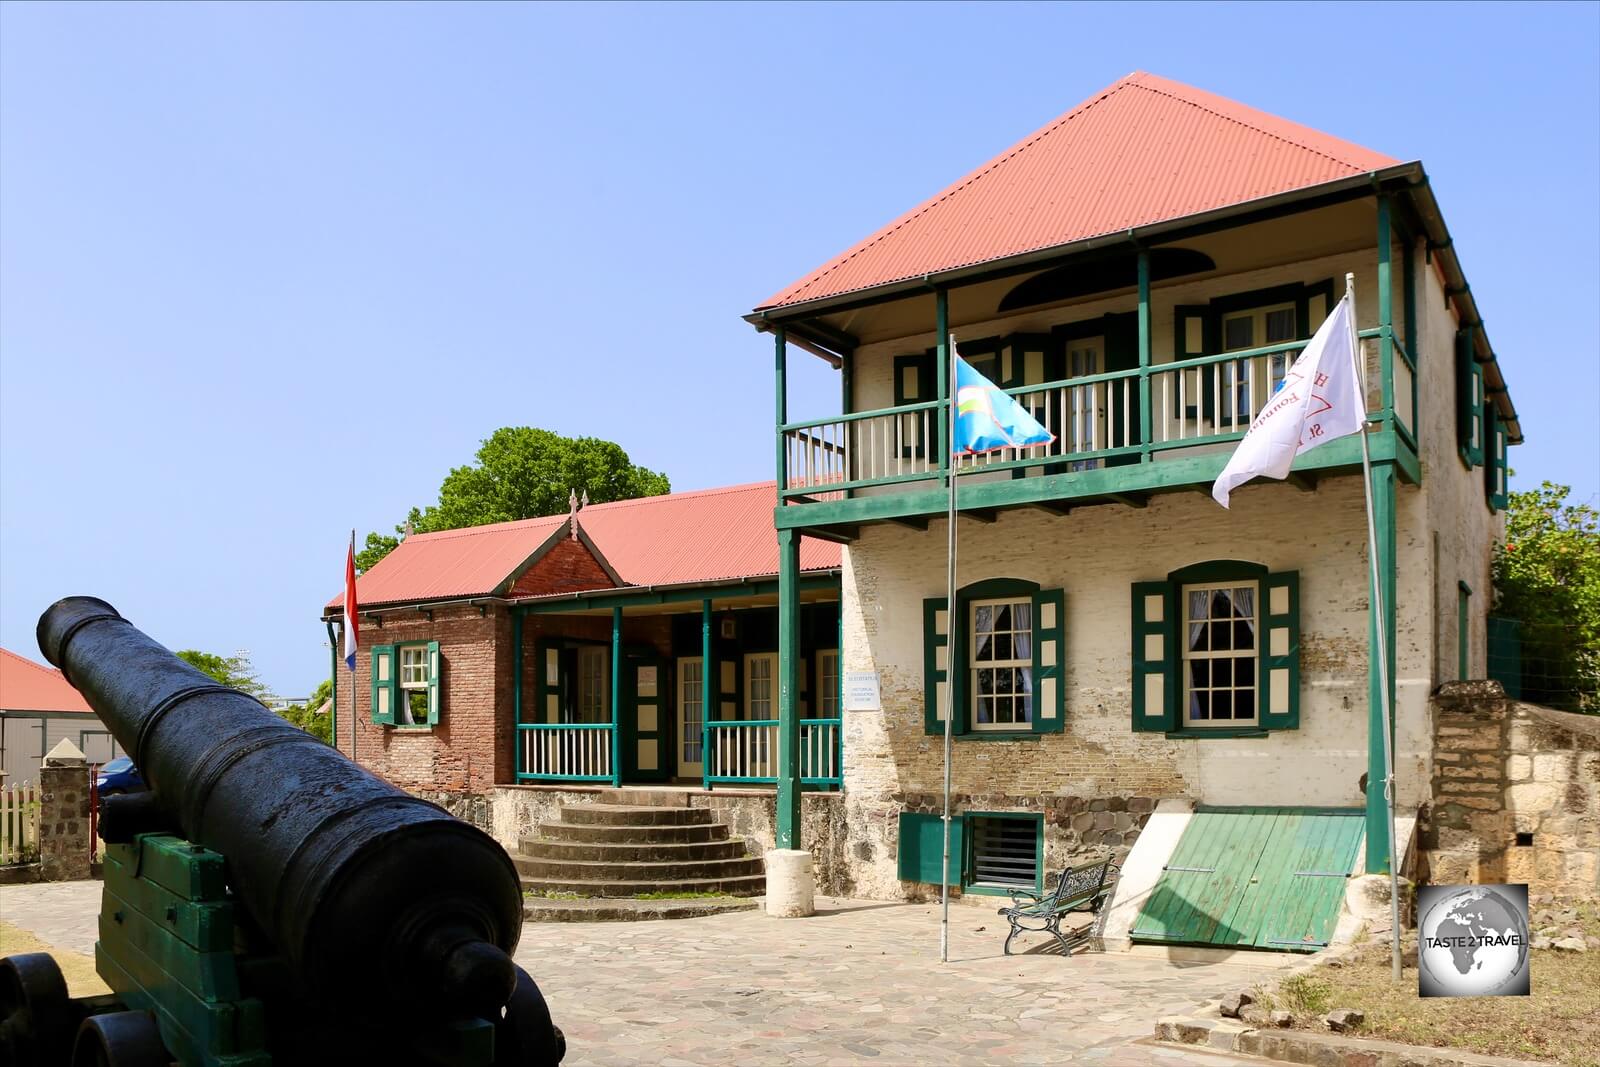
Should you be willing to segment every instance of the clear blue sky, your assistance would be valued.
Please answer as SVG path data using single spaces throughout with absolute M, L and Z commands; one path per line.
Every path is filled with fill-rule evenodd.
M 772 477 L 770 344 L 738 319 L 753 304 L 1118 77 L 1146 68 L 1428 167 L 1512 388 L 1530 443 L 1511 454 L 1520 487 L 1548 477 L 1600 494 L 1600 363 L 1596 339 L 1600 6 L 1585 5 L 1081 6 L 165 6 L 6 4 L 0 12 L 0 644 L 35 658 L 34 620 L 59 595 L 100 594 L 171 646 L 250 650 L 267 683 L 302 694 L 328 673 L 318 607 L 338 589 L 348 530 L 390 529 L 496 426 L 526 424 L 611 438 L 683 489 Z M 804 356 L 791 411 L 826 414 L 835 384 Z

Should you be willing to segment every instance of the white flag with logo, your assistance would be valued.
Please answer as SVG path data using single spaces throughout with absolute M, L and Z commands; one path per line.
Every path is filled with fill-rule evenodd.
M 1280 479 L 1286 478 L 1296 456 L 1331 440 L 1359 431 L 1365 416 L 1365 403 L 1356 369 L 1356 342 L 1351 320 L 1350 297 L 1346 293 L 1287 372 L 1284 382 L 1266 403 L 1213 486 L 1212 495 L 1219 504 L 1228 508 L 1231 490 L 1259 475 Z

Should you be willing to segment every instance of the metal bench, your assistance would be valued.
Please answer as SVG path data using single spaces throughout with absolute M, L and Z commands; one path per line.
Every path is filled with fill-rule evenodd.
M 1102 860 L 1065 868 L 1053 889 L 1041 894 L 1019 891 L 1011 892 L 1012 906 L 998 909 L 998 913 L 1009 920 L 1011 928 L 1004 945 L 1004 953 L 1009 956 L 1013 939 L 1022 931 L 1051 933 L 1061 946 L 1064 955 L 1070 955 L 1073 945 L 1087 939 L 1087 934 L 1071 940 L 1062 933 L 1059 926 L 1062 917 L 1073 912 L 1086 910 L 1097 914 L 1110 893 L 1118 868 L 1108 857 Z

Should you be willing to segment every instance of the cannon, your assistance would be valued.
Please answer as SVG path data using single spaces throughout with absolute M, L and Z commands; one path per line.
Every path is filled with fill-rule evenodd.
M 115 997 L 67 1003 L 58 971 L 47 957 L 10 957 L 0 967 L 0 1058 L 23 1064 L 200 1065 L 403 1063 L 453 1065 L 558 1064 L 566 1050 L 535 982 L 510 959 L 520 935 L 523 901 L 517 872 L 508 854 L 488 834 L 383 781 L 239 691 L 216 683 L 134 627 L 102 599 L 72 596 L 51 606 L 38 621 L 39 648 L 79 691 L 144 773 L 150 793 L 105 798 L 99 827 L 108 845 L 96 967 Z

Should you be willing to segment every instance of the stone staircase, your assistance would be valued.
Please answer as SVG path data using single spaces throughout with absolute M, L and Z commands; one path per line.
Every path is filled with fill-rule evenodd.
M 763 860 L 747 854 L 744 844 L 708 809 L 634 802 L 562 805 L 558 821 L 541 823 L 535 837 L 522 839 L 515 860 L 527 892 L 526 917 L 534 921 L 590 921 L 688 917 L 756 907 L 753 897 L 766 892 Z

